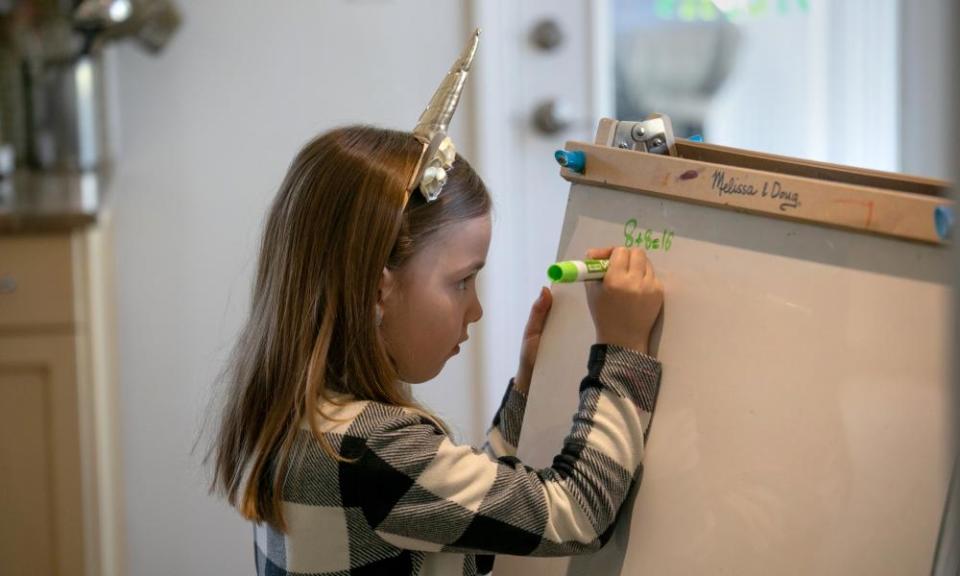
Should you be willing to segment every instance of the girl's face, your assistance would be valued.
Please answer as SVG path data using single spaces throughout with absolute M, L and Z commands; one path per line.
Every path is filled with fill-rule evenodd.
M 489 215 L 446 226 L 437 233 L 398 270 L 385 270 L 380 289 L 380 304 L 384 313 L 380 330 L 387 350 L 402 380 L 409 383 L 420 383 L 433 378 L 440 372 L 447 360 L 460 351 L 460 344 L 467 340 L 467 326 L 481 318 L 483 312 L 476 291 L 476 276 L 485 263 L 491 236 L 491 223 Z

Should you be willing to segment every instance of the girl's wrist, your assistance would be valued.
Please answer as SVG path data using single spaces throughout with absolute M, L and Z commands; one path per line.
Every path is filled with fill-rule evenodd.
M 513 378 L 513 386 L 515 390 L 525 395 L 529 392 L 529 379 L 523 378 L 518 375 Z

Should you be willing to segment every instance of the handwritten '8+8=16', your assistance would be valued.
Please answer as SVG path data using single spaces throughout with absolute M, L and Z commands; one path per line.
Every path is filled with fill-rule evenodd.
M 636 219 L 629 219 L 624 226 L 624 246 L 628 248 L 636 247 L 648 250 L 658 250 L 669 251 L 672 245 L 674 232 L 669 230 L 658 231 L 638 229 L 638 223 Z

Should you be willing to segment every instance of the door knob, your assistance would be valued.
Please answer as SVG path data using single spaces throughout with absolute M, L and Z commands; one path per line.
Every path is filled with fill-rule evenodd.
M 530 33 L 530 38 L 534 45 L 545 51 L 550 51 L 558 47 L 563 43 L 564 37 L 563 31 L 555 20 L 548 18 L 544 18 L 534 25 Z
M 572 108 L 566 101 L 555 99 L 551 99 L 540 103 L 535 108 L 533 114 L 533 123 L 536 129 L 543 134 L 548 135 L 552 135 L 565 130 L 570 127 L 574 120 L 574 116 Z

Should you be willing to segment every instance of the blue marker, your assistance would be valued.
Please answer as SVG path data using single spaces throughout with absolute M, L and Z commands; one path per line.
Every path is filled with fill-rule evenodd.
M 555 153 L 555 158 L 559 165 L 567 168 L 575 172 L 583 174 L 585 169 L 585 154 L 581 151 L 576 151 L 570 152 L 563 150 L 557 150 Z
M 951 207 L 946 205 L 938 205 L 934 211 L 934 220 L 935 228 L 940 239 L 944 240 L 948 239 L 951 235 L 955 221 L 953 211 Z

